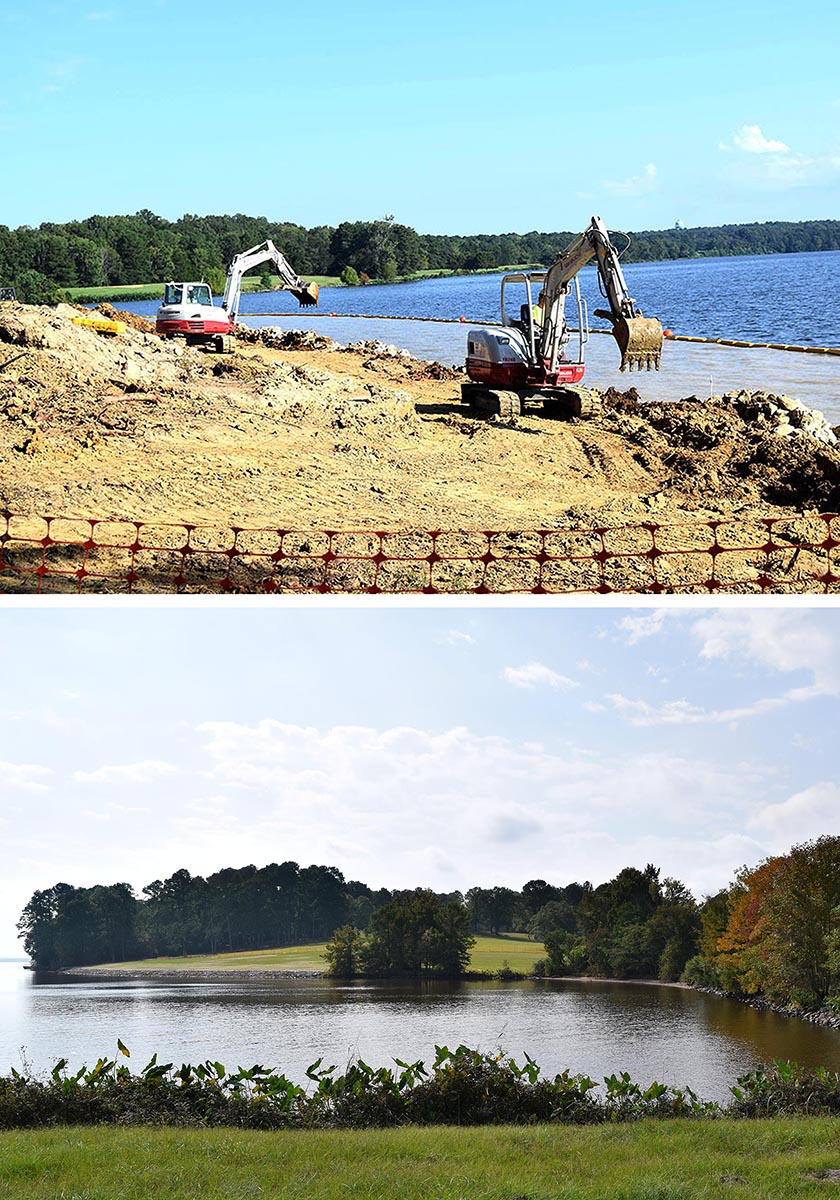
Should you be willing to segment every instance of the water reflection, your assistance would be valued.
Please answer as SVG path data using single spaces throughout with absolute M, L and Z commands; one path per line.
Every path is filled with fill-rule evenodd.
M 0 993 L 0 1071 L 19 1064 L 21 1046 L 34 1067 L 43 1070 L 63 1055 L 78 1065 L 113 1050 L 118 1036 L 132 1049 L 133 1062 L 141 1066 L 155 1051 L 164 1061 L 218 1059 L 229 1066 L 259 1062 L 280 1067 L 299 1081 L 317 1056 L 342 1066 L 356 1054 L 375 1065 L 388 1064 L 395 1057 L 432 1059 L 435 1044 L 465 1044 L 491 1051 L 499 1047 L 520 1058 L 526 1050 L 548 1074 L 568 1068 L 600 1078 L 613 1071 L 628 1070 L 636 1080 L 688 1084 L 706 1098 L 725 1099 L 737 1075 L 762 1061 L 783 1057 L 840 1069 L 840 1034 L 683 989 L 625 984 L 558 982 L 496 983 L 344 983 L 318 979 L 206 980 L 202 979 L 51 982 L 39 977 Z

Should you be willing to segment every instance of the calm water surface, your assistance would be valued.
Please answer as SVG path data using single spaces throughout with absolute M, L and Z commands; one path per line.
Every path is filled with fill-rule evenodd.
M 435 1044 L 464 1044 L 489 1050 L 501 1047 L 515 1056 L 527 1051 L 548 1074 L 567 1067 L 599 1078 L 615 1070 L 628 1070 L 636 1080 L 688 1084 L 706 1098 L 725 1099 L 737 1075 L 761 1061 L 784 1057 L 840 1069 L 840 1034 L 684 990 L 651 985 L 557 982 L 442 984 L 347 984 L 318 979 L 209 982 L 201 980 L 37 983 L 18 966 L 0 965 L 0 1073 L 25 1060 L 40 1072 L 64 1055 L 77 1065 L 114 1051 L 117 1036 L 132 1050 L 133 1062 L 140 1066 L 155 1052 L 165 1061 L 219 1059 L 228 1066 L 258 1062 L 279 1067 L 298 1081 L 317 1056 L 343 1067 L 354 1054 L 375 1065 L 390 1064 L 393 1057 L 432 1059 Z

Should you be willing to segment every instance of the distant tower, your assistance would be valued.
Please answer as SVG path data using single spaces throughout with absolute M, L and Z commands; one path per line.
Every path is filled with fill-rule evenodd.
M 679 230 L 686 228 L 685 222 L 678 218 L 675 223 L 674 228 Z

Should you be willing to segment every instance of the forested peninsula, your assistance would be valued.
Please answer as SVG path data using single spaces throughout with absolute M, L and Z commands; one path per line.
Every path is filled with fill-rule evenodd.
M 188 213 L 173 223 L 146 209 L 133 215 L 91 216 L 83 220 L 11 229 L 0 225 L 0 287 L 16 287 L 19 299 L 34 303 L 47 303 L 63 290 L 82 287 L 123 287 L 173 279 L 205 279 L 220 292 L 228 262 L 240 251 L 271 237 L 301 276 L 343 277 L 344 282 L 389 281 L 423 272 L 463 272 L 491 270 L 510 265 L 545 265 L 580 231 L 456 235 L 422 234 L 389 216 L 373 221 L 343 222 L 336 227 L 322 225 L 311 228 L 241 214 L 200 216 Z M 623 259 L 625 263 L 702 257 L 840 250 L 840 220 L 821 220 L 800 222 L 774 222 L 633 232 Z
M 519 890 L 499 885 L 440 895 L 423 888 L 394 891 L 347 880 L 335 866 L 300 867 L 296 862 L 224 869 L 204 878 L 184 869 L 144 887 L 139 897 L 127 882 L 79 888 L 62 882 L 33 894 L 17 926 L 35 967 L 50 970 L 162 956 L 215 953 L 327 941 L 327 958 L 332 974 L 345 977 L 438 974 L 457 978 L 465 973 L 473 934 L 526 933 L 535 940 L 535 975 L 674 980 L 805 1009 L 823 1008 L 840 1014 L 840 837 L 825 836 L 743 869 L 728 888 L 698 901 L 680 880 L 662 876 L 657 866 L 627 867 L 598 887 L 588 882 L 559 885 L 533 878 Z

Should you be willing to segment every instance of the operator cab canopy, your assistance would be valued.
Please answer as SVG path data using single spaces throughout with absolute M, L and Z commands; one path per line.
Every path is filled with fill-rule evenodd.
M 212 306 L 212 297 L 209 286 L 205 283 L 190 283 L 186 284 L 170 282 L 165 287 L 163 303 L 167 305 L 180 305 L 181 303 Z

